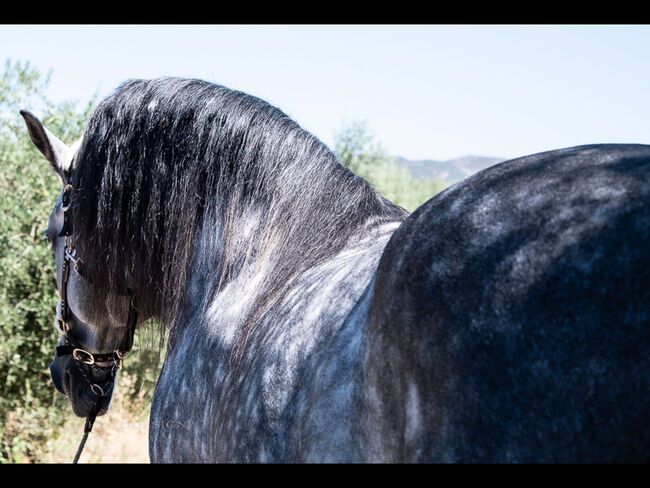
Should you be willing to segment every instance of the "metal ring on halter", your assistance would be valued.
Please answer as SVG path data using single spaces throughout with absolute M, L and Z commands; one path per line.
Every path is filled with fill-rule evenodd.
M 70 184 L 66 184 L 63 190 L 61 207 L 64 212 L 68 210 L 71 201 L 70 197 L 70 193 L 72 190 L 72 185 Z
M 91 390 L 95 395 L 100 396 L 105 396 L 105 392 L 104 391 L 99 385 L 95 384 L 91 384 L 90 387 Z M 98 394 L 96 390 L 95 392 L 95 388 L 99 390 L 101 393 L 102 394 Z
M 77 252 L 76 248 L 69 246 L 66 244 L 64 249 L 64 253 L 65 251 L 64 257 L 73 263 L 73 268 L 77 271 L 80 261 L 81 263 L 81 259 L 77 256 Z M 66 236 L 66 243 L 67 241 L 67 237 L 69 236 Z
M 85 364 L 91 365 L 95 363 L 95 359 L 93 355 L 90 353 L 84 350 L 79 348 L 75 348 L 72 352 L 72 355 L 74 359 L 81 362 Z M 78 356 L 81 354 L 86 355 L 86 358 Z
M 118 359 L 116 360 L 121 361 L 128 352 L 121 352 L 119 349 L 115 348 L 114 350 L 114 354 L 116 355 Z

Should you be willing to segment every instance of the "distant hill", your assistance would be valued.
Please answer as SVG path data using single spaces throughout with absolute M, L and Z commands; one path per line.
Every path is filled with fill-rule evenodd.
M 453 182 L 461 180 L 481 170 L 505 160 L 503 158 L 499 158 L 480 156 L 466 156 L 446 161 L 428 160 L 410 160 L 398 156 L 395 159 L 398 166 L 406 168 L 414 178 L 421 180 L 428 180 L 438 178 L 448 182 Z

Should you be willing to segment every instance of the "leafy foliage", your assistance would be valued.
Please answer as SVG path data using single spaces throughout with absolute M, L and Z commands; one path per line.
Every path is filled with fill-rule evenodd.
M 65 405 L 62 399 L 54 396 L 48 369 L 57 335 L 52 325 L 57 297 L 54 262 L 49 246 L 41 240 L 53 204 L 61 186 L 58 176 L 48 169 L 49 165 L 31 143 L 19 112 L 22 107 L 43 115 L 44 123 L 68 143 L 80 136 L 84 120 L 90 107 L 79 113 L 71 103 L 55 105 L 47 100 L 45 93 L 50 75 L 44 77 L 27 63 L 8 61 L 0 78 L 0 211 L 0 323 L 2 327 L 0 338 L 0 376 L 6 379 L 0 385 L 0 461 L 28 461 L 33 443 L 53 433 L 56 426 L 56 411 Z
M 0 77 L 0 217 L 0 322 L 0 376 L 6 379 L 0 386 L 0 462 L 34 462 L 34 457 L 46 440 L 58 436 L 63 420 L 69 416 L 70 407 L 66 399 L 55 390 L 50 379 L 49 366 L 59 337 L 53 325 L 56 304 L 59 299 L 55 278 L 55 265 L 49 244 L 41 239 L 48 222 L 50 211 L 61 190 L 61 180 L 50 168 L 49 164 L 31 142 L 19 110 L 24 108 L 36 114 L 50 131 L 69 144 L 81 136 L 95 101 L 80 110 L 71 101 L 55 105 L 47 99 L 46 91 L 50 76 L 43 76 L 28 64 L 8 60 Z M 129 375 L 128 387 L 117 394 L 150 398 L 159 370 L 157 344 L 152 346 L 160 334 L 151 332 L 149 327 L 142 327 L 137 330 L 133 348 L 121 374 Z
M 413 178 L 405 168 L 398 167 L 394 160 L 379 143 L 377 143 L 369 130 L 366 122 L 360 121 L 354 121 L 345 125 L 335 136 L 335 145 L 334 149 L 341 159 L 344 165 L 352 171 L 368 180 L 383 196 L 409 211 L 413 211 L 434 195 L 446 187 L 448 183 L 438 179 L 423 181 Z

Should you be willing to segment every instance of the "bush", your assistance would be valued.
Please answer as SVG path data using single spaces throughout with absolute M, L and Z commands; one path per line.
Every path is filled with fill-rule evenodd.
M 411 212 L 450 184 L 437 179 L 426 181 L 418 180 L 410 176 L 408 170 L 398 167 L 394 160 L 379 143 L 375 142 L 374 137 L 370 132 L 365 122 L 359 121 L 354 121 L 345 125 L 335 136 L 335 145 L 334 150 L 347 168 L 369 181 L 379 193 L 389 200 L 401 206 Z
M 0 374 L 5 380 L 0 386 L 0 462 L 28 462 L 35 444 L 54 434 L 62 408 L 68 408 L 63 397 L 54 394 L 48 370 L 58 337 L 53 327 L 54 311 L 58 298 L 54 263 L 49 246 L 41 240 L 53 204 L 61 188 L 60 180 L 49 168 L 48 164 L 31 143 L 19 110 L 25 108 L 44 115 L 43 122 L 68 143 L 79 137 L 90 106 L 80 113 L 69 103 L 54 106 L 45 97 L 49 76 L 44 77 L 26 63 L 7 61 L 0 80 L 0 230 L 0 321 L 2 328 L 0 339 Z

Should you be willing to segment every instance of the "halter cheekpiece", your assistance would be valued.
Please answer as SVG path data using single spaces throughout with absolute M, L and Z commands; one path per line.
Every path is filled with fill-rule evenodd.
M 67 287 L 71 265 L 78 274 L 84 278 L 81 268 L 82 261 L 78 255 L 76 249 L 72 244 L 72 221 L 69 210 L 71 199 L 72 185 L 66 184 L 62 195 L 63 225 L 59 235 L 65 238 L 64 243 L 64 257 L 62 267 L 61 288 L 60 292 L 61 302 L 61 309 L 59 321 L 59 327 L 67 344 L 57 347 L 57 354 L 61 356 L 71 354 L 78 363 L 90 365 L 106 362 L 115 362 L 118 368 L 123 357 L 128 353 L 132 346 L 135 329 L 138 314 L 131 300 L 127 321 L 126 334 L 120 347 L 109 353 L 91 353 L 81 348 L 77 341 L 73 338 L 70 328 L 71 313 L 68 304 Z

